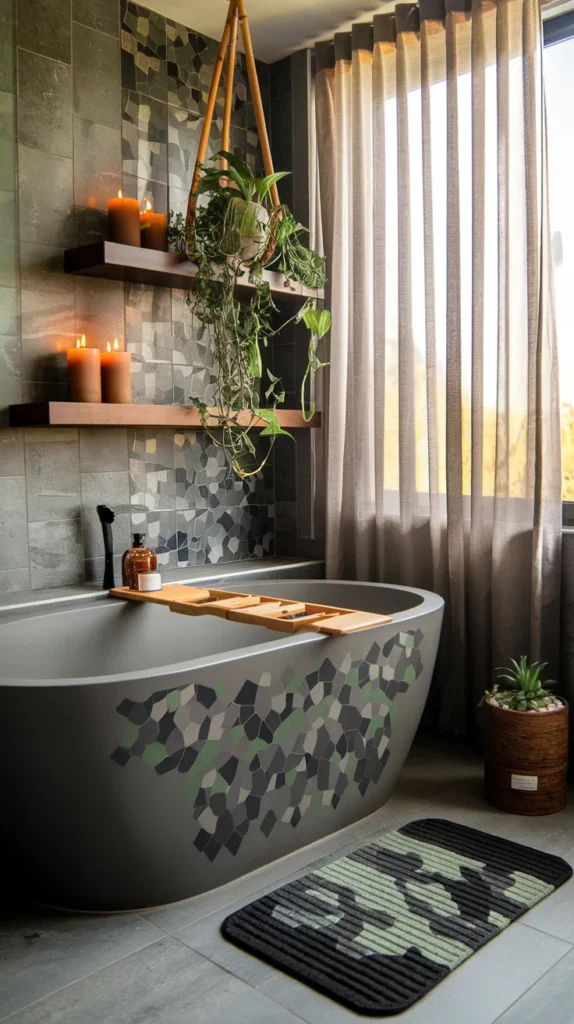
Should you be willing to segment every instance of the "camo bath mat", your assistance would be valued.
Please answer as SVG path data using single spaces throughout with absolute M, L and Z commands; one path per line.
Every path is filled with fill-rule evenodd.
M 223 922 L 224 937 L 359 1013 L 387 1017 L 405 1011 L 480 947 L 571 877 L 572 869 L 563 859 L 440 818 L 417 820 L 319 868 L 239 910 Z

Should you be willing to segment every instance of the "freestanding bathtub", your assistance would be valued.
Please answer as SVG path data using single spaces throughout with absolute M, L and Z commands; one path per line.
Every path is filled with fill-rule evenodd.
M 382 585 L 285 580 L 251 587 L 258 592 L 390 614 L 393 622 L 339 638 L 306 632 L 292 636 L 211 617 L 192 618 L 172 613 L 164 607 L 106 600 L 88 608 L 45 613 L 0 624 L 1 813 L 6 847 L 37 898 L 69 908 L 121 910 L 156 905 L 202 893 L 369 815 L 389 798 L 406 757 L 425 704 L 435 660 L 444 601 L 432 593 Z

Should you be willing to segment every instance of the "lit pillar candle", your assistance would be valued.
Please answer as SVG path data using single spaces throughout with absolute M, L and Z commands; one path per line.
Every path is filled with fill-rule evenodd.
M 87 347 L 85 335 L 76 340 L 76 347 L 68 350 L 67 355 L 69 390 L 70 400 L 76 402 L 101 403 L 100 351 L 96 348 Z
M 140 209 L 138 199 L 123 197 L 121 189 L 117 196 L 108 201 L 108 234 L 111 241 L 133 246 L 141 246 L 140 229 Z
M 126 404 L 131 403 L 131 353 L 119 350 L 119 344 L 116 338 L 112 346 L 108 341 L 107 350 L 101 353 L 101 366 L 102 400 L 107 403 Z
M 167 251 L 167 219 L 165 214 L 153 212 L 151 202 L 146 199 L 146 210 L 140 215 L 141 233 L 141 243 L 142 247 L 163 251 Z

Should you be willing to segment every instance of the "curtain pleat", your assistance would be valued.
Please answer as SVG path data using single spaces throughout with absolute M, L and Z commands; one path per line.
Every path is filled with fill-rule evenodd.
M 491 658 L 489 619 L 490 615 L 490 587 L 492 568 L 492 521 L 489 509 L 485 508 L 484 491 L 484 457 L 485 318 L 486 198 L 486 118 L 487 104 L 486 81 L 486 46 L 484 22 L 484 0 L 473 0 L 472 15 L 471 74 L 472 134 L 472 344 L 471 441 L 471 508 L 469 558 L 470 566 L 469 595 L 475 626 L 471 634 L 469 656 L 475 667 L 474 679 L 479 681 L 489 676 Z M 475 686 L 472 695 L 473 702 L 478 702 L 480 695 Z
M 386 205 L 387 186 L 386 181 L 387 156 L 386 151 L 385 110 L 386 106 L 384 58 L 382 45 L 376 43 L 374 47 L 372 71 L 373 81 L 372 98 L 373 192 L 372 200 L 373 218 L 373 373 L 375 381 L 381 382 L 381 386 L 373 388 L 374 422 L 373 440 L 374 448 L 375 553 L 373 561 L 374 579 L 385 578 L 385 553 L 382 541 L 384 524 L 385 434 L 385 388 L 383 383 L 386 377 Z
M 372 27 L 359 24 L 353 32 L 352 73 L 352 119 L 351 136 L 352 170 L 351 207 L 352 289 L 349 330 L 353 338 L 350 365 L 350 385 L 348 396 L 351 411 L 352 435 L 350 448 L 353 454 L 351 471 L 346 481 L 349 491 L 345 498 L 354 508 L 353 531 L 348 543 L 354 545 L 354 561 L 357 575 L 367 580 L 373 577 L 373 555 L 376 540 L 375 521 L 375 488 L 372 468 L 374 461 L 374 415 L 373 276 L 372 99 Z M 355 494 L 361 494 L 362 500 L 355 502 Z
M 326 542 L 328 575 L 426 587 L 445 596 L 446 612 L 435 692 L 438 718 L 446 729 L 461 733 L 474 727 L 474 709 L 496 666 L 524 652 L 557 663 L 561 527 L 561 485 L 558 383 L 546 187 L 539 0 L 422 0 L 402 5 L 317 48 L 316 113 L 321 212 L 330 279 L 327 297 L 333 316 L 326 393 Z
M 408 32 L 398 31 L 396 47 L 396 86 L 398 202 L 398 303 L 400 312 L 398 326 L 399 495 L 401 544 L 401 573 L 405 579 L 413 579 L 413 547 L 404 541 L 412 535 L 416 486 L 414 356 L 412 308 L 413 296 L 411 226 L 411 193 L 409 115 Z

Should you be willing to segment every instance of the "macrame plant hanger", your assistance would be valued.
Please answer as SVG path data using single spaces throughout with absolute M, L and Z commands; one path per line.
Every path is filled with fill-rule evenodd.
M 227 66 L 221 150 L 230 151 L 230 134 L 234 78 L 238 31 L 240 27 L 244 48 L 248 78 L 262 154 L 265 175 L 273 174 L 274 170 L 261 94 L 244 0 L 230 0 L 228 12 L 212 76 L 206 109 L 188 201 L 186 222 L 189 230 L 193 225 L 197 197 L 196 191 L 201 175 L 201 166 L 205 159 L 221 75 L 227 57 Z M 273 184 L 270 190 L 270 195 L 273 207 L 279 211 L 280 203 L 277 185 Z M 227 167 L 227 161 L 220 157 L 220 165 L 223 172 Z

